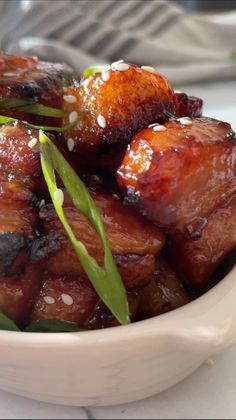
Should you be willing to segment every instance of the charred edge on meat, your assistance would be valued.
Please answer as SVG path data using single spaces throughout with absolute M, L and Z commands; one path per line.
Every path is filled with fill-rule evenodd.
M 31 245 L 29 255 L 30 253 L 30 262 L 35 263 L 46 259 L 50 256 L 49 255 L 59 251 L 60 250 L 62 246 L 60 240 L 60 235 L 59 235 L 55 233 L 49 233 L 48 235 L 42 236 L 34 240 Z
M 29 241 L 30 240 L 21 235 L 9 232 L 7 232 L 0 235 L 0 275 L 4 275 L 7 271 L 21 250 L 28 247 Z

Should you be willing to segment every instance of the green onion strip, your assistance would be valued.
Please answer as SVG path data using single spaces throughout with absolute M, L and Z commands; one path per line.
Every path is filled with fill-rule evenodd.
M 41 163 L 44 177 L 48 187 L 50 195 L 58 216 L 66 231 L 72 243 L 83 268 L 101 299 L 121 324 L 127 324 L 130 322 L 129 313 L 129 307 L 126 292 L 111 251 L 101 216 L 97 207 L 84 184 L 56 147 L 43 131 L 40 131 L 41 155 Z M 81 213 L 87 217 L 98 233 L 102 241 L 104 249 L 104 267 L 102 268 L 98 265 L 96 261 L 88 252 L 83 243 L 77 240 L 71 228 L 63 210 L 62 203 L 57 200 L 57 192 L 58 190 L 56 182 L 55 171 L 58 173 L 74 205 Z
M 31 101 L 15 98 L 10 98 L 0 97 L 0 108 L 11 109 L 22 112 L 47 117 L 60 118 L 68 116 L 68 112 L 63 110 L 51 107 L 46 106 L 35 102 L 36 101 Z
M 29 127 L 38 130 L 57 132 L 61 133 L 71 129 L 72 128 L 81 120 L 86 113 L 86 111 L 84 112 L 78 112 L 78 118 L 75 122 L 71 123 L 68 124 L 61 127 L 59 127 L 39 125 L 32 124 L 25 121 L 22 121 L 12 117 L 8 117 L 0 115 L 0 125 L 6 124 L 8 123 L 12 123 L 20 121 L 27 125 Z

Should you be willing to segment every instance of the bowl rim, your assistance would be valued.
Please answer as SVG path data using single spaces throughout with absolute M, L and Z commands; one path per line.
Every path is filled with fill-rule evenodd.
M 233 297 L 236 296 L 236 263 L 229 273 L 217 284 L 204 294 L 193 301 L 181 307 L 167 313 L 131 324 L 103 329 L 75 332 L 42 333 L 34 332 L 30 333 L 14 331 L 0 331 L 0 344 L 6 344 L 35 347 L 43 347 L 46 345 L 50 345 L 70 346 L 72 343 L 81 346 L 86 346 L 92 343 L 101 344 L 119 341 L 129 341 L 137 337 L 165 335 L 166 336 L 190 336 L 207 340 L 209 337 L 214 343 L 218 336 L 225 341 L 229 329 L 235 331 L 233 339 L 236 339 L 236 308 Z M 218 316 L 222 311 L 224 308 L 224 318 Z

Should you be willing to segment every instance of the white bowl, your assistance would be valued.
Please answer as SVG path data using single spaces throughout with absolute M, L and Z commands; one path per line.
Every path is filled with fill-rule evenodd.
M 179 309 L 161 316 L 127 326 L 95 331 L 76 333 L 44 334 L 8 332 L 0 332 L 0 388 L 27 397 L 47 402 L 78 406 L 91 406 L 110 405 L 135 401 L 152 395 L 164 390 L 180 381 L 200 366 L 206 358 L 225 349 L 236 340 L 236 266 L 224 280 L 199 299 Z

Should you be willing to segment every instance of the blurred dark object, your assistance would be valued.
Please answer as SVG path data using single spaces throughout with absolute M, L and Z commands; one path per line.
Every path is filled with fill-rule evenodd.
M 190 11 L 216 11 L 229 10 L 236 9 L 236 1 L 234 0 L 170 0 L 173 2 L 171 3 L 176 3 L 180 5 Z

